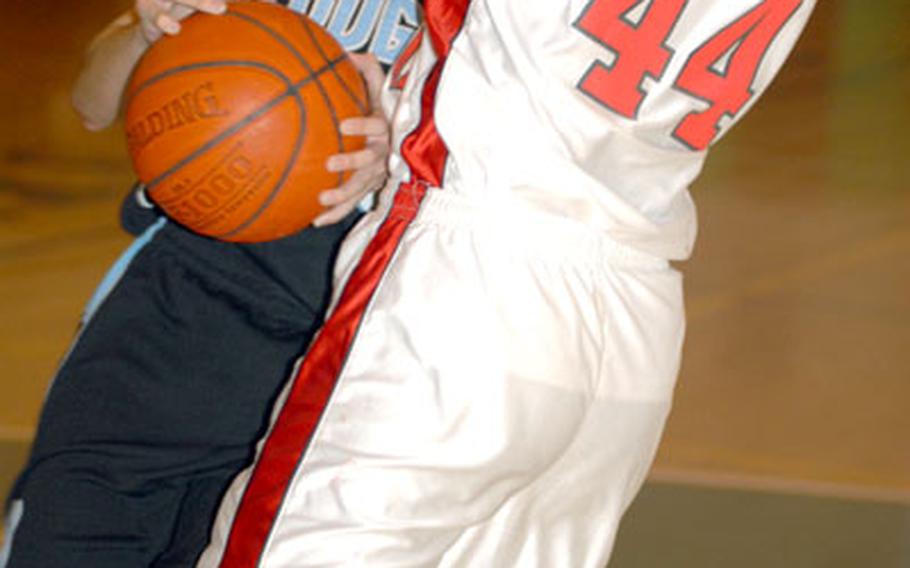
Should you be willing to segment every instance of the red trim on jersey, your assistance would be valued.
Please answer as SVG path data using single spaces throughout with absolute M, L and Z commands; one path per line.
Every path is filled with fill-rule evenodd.
M 292 382 L 287 398 L 264 443 L 235 516 L 220 564 L 224 568 L 247 568 L 258 564 L 287 491 L 331 396 L 364 313 L 398 246 L 402 236 L 414 218 L 428 186 L 438 186 L 442 179 L 447 150 L 435 127 L 433 116 L 436 91 L 449 48 L 462 26 L 470 0 L 426 0 L 425 21 L 438 56 L 437 61 L 423 88 L 421 96 L 422 121 L 402 144 L 402 155 L 411 168 L 413 181 L 402 184 L 395 196 L 392 211 L 384 221 L 367 247 L 342 292 L 339 302 L 316 339 Z
M 401 152 L 409 164 L 414 179 L 426 182 L 431 187 L 441 187 L 445 163 L 448 152 L 436 128 L 433 110 L 435 103 L 436 88 L 442 71 L 443 64 L 449 53 L 450 47 L 463 24 L 469 0 L 451 0 L 435 1 L 427 0 L 424 12 L 427 32 L 439 60 L 427 80 L 427 86 L 432 85 L 432 89 L 426 87 L 421 97 L 422 119 L 426 122 L 402 142 Z
M 389 88 L 395 90 L 404 90 L 409 74 L 404 70 L 411 62 L 414 56 L 423 42 L 423 32 L 421 28 L 413 34 L 412 38 L 393 63 L 389 72 L 390 77 Z

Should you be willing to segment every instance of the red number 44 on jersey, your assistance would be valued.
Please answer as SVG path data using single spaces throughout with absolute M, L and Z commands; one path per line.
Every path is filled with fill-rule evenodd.
M 760 64 L 776 36 L 801 5 L 803 0 L 763 0 L 716 33 L 689 55 L 687 61 L 673 83 L 675 88 L 705 103 L 708 108 L 688 114 L 674 129 L 673 136 L 692 150 L 705 150 L 719 133 L 719 123 L 723 116 L 735 117 L 754 96 L 752 89 Z M 645 77 L 661 81 L 672 58 L 677 55 L 667 42 L 690 0 L 591 0 L 575 24 L 577 28 L 615 55 L 610 66 L 599 60 L 592 64 L 578 85 L 581 91 L 615 113 L 634 120 L 648 95 L 644 87 Z

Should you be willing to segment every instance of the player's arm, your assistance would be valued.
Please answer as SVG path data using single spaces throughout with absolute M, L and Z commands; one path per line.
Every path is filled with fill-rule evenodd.
M 390 149 L 390 135 L 388 123 L 381 106 L 381 97 L 385 75 L 377 59 L 373 55 L 361 54 L 350 54 L 350 57 L 359 70 L 366 82 L 371 104 L 371 115 L 364 117 L 347 119 L 340 124 L 342 135 L 366 137 L 366 145 L 362 150 L 334 155 L 328 159 L 327 168 L 331 171 L 354 171 L 342 186 L 324 191 L 318 197 L 327 210 L 314 220 L 314 225 L 321 226 L 339 221 L 354 209 L 368 194 L 381 188 L 387 176 L 387 161 Z
M 212 13 L 223 13 L 226 7 L 224 0 L 136 0 L 135 7 L 112 22 L 92 41 L 87 51 L 85 63 L 75 83 L 72 95 L 72 104 L 89 130 L 100 130 L 110 125 L 118 116 L 123 92 L 133 68 L 150 45 L 164 34 L 174 35 L 180 31 L 180 21 L 197 10 Z
M 121 96 L 127 80 L 134 66 L 149 45 L 138 24 L 138 16 L 132 11 L 123 14 L 106 27 L 92 42 L 87 50 L 85 63 L 75 83 L 72 94 L 72 104 L 80 116 L 86 128 L 90 130 L 100 130 L 111 124 L 115 119 L 119 110 Z

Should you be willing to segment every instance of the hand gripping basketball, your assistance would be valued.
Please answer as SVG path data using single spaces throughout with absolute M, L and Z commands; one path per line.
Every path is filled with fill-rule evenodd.
M 179 35 L 163 37 L 153 44 L 136 67 L 126 91 L 125 114 L 128 147 L 138 178 L 146 184 L 150 198 L 177 222 L 201 234 L 228 241 L 250 242 L 279 239 L 308 226 L 323 210 L 318 193 L 327 188 L 342 188 L 351 175 L 349 168 L 331 171 L 325 167 L 330 155 L 355 155 L 365 145 L 365 136 L 346 136 L 340 126 L 347 118 L 368 116 L 371 110 L 363 79 L 340 44 L 310 19 L 271 3 L 231 3 L 225 15 L 195 14 L 182 21 Z
M 136 0 L 135 11 L 139 19 L 141 29 L 146 40 L 150 43 L 157 41 L 163 34 L 174 35 L 180 32 L 180 21 L 197 11 L 213 14 L 223 14 L 227 8 L 225 0 Z
M 383 70 L 375 56 L 367 54 L 350 54 L 350 58 L 365 79 L 370 99 L 372 112 L 369 116 L 349 118 L 340 124 L 341 132 L 346 136 L 364 136 L 366 140 L 366 148 L 354 152 L 332 156 L 326 164 L 328 170 L 334 172 L 354 172 L 341 186 L 321 192 L 319 196 L 320 203 L 329 209 L 314 220 L 314 225 L 319 226 L 339 221 L 349 213 L 370 193 L 379 189 L 383 186 L 388 174 L 387 161 L 390 150 L 390 135 L 388 121 L 383 113 L 380 100 L 385 77 Z

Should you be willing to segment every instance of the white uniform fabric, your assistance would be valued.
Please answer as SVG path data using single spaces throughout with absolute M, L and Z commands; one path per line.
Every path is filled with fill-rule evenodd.
M 768 29 L 777 33 L 766 50 L 760 43 L 761 61 L 754 71 L 742 52 L 751 97 L 735 117 L 721 117 L 715 142 L 754 104 L 784 62 L 810 14 L 814 0 L 669 0 L 648 2 L 628 0 L 488 0 L 471 2 L 466 21 L 446 63 L 434 111 L 437 127 L 449 152 L 444 178 L 446 189 L 477 201 L 517 199 L 530 206 L 595 227 L 617 241 L 662 258 L 682 260 L 690 256 L 696 233 L 696 214 L 688 189 L 703 167 L 706 151 L 694 151 L 672 134 L 687 114 L 707 109 L 706 102 L 682 89 L 678 81 L 691 56 L 716 35 L 761 6 L 776 6 L 787 19 L 782 27 Z M 640 88 L 647 92 L 634 120 L 620 115 L 583 93 L 578 86 L 594 64 L 616 65 L 617 54 L 580 28 L 579 19 L 598 5 L 628 5 L 627 18 L 639 21 L 645 6 L 678 5 L 681 11 L 665 43 L 672 52 L 660 81 L 644 75 Z M 402 137 L 412 131 L 419 117 L 420 71 L 428 72 L 435 58 L 428 41 L 413 62 L 411 82 L 396 116 L 395 131 Z M 730 58 L 723 52 L 714 66 L 716 72 L 726 71 Z M 407 165 L 397 160 L 393 162 L 398 177 L 407 177 Z M 621 52 L 631 59 L 641 45 L 634 43 Z M 724 85 L 707 85 L 706 89 L 723 93 Z M 775 20 L 771 15 L 758 14 L 765 22 Z
M 261 566 L 603 566 L 619 518 L 645 477 L 669 406 L 683 334 L 680 276 L 663 261 L 638 255 L 579 227 L 503 211 L 477 210 L 440 190 L 428 195 L 364 319 L 331 401 L 291 483 L 261 561 Z M 232 510 L 240 491 L 234 488 L 224 506 Z M 215 546 L 230 527 L 216 527 Z M 364 223 L 354 243 L 372 228 Z M 210 555 L 201 566 L 218 565 Z
M 687 256 L 694 233 L 694 215 L 686 188 L 705 157 L 673 137 L 674 127 L 699 104 L 653 82 L 634 119 L 619 118 L 576 88 L 593 60 L 605 56 L 576 26 L 583 13 L 604 4 L 629 6 L 622 18 L 642 17 L 633 8 L 673 4 L 659 1 L 426 0 L 427 31 L 412 60 L 390 78 L 405 85 L 394 111 L 393 177 L 378 211 L 369 214 L 348 238 L 337 265 L 338 287 L 332 313 L 276 408 L 271 431 L 260 447 L 256 465 L 238 478 L 226 496 L 201 566 L 462 566 L 601 567 L 607 562 L 620 518 L 647 475 L 671 402 L 684 332 L 681 278 L 666 260 Z M 789 2 L 794 8 L 776 32 L 754 75 L 753 91 L 760 91 L 780 65 L 806 19 L 813 2 L 794 0 L 691 0 L 684 5 L 670 40 L 675 54 L 663 76 L 672 85 L 671 69 L 748 11 Z M 727 54 L 715 74 L 732 69 L 734 56 Z

